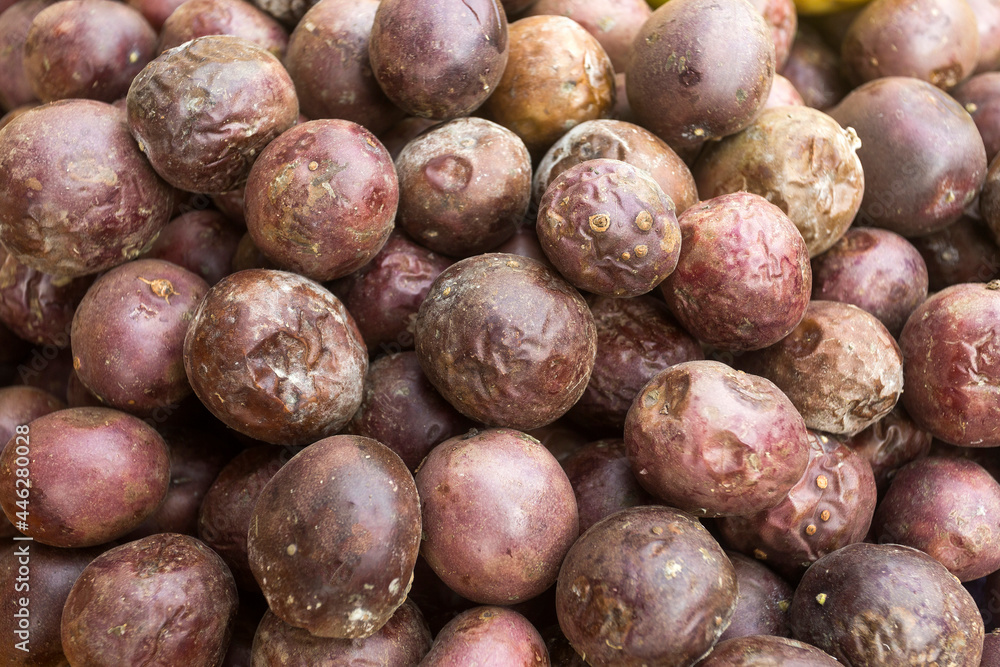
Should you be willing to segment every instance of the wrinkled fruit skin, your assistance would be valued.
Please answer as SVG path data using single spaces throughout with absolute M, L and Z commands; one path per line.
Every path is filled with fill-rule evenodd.
M 873 474 L 866 461 L 839 442 L 821 434 L 810 433 L 810 459 L 805 471 L 783 500 L 771 508 L 751 516 L 722 518 L 717 524 L 724 543 L 746 555 L 759 559 L 794 581 L 816 560 L 847 545 L 863 540 L 869 531 L 876 506 L 877 492 Z
M 984 637 L 983 621 L 972 597 L 942 565 L 926 554 L 906 546 L 857 543 L 831 553 L 813 565 L 798 584 L 791 608 L 792 630 L 795 637 L 826 651 L 841 663 L 848 665 L 935 663 L 960 667 L 979 667 Z
M 861 162 L 856 153 L 861 144 L 854 132 L 843 128 L 826 114 L 811 107 L 765 109 L 744 131 L 710 144 L 699 157 L 693 170 L 700 196 L 705 199 L 737 191 L 748 191 L 762 196 L 779 206 L 789 217 L 804 237 L 811 257 L 826 251 L 846 232 L 860 207 L 864 192 L 864 176 Z
M 764 635 L 740 637 L 720 642 L 706 659 L 699 663 L 699 667 L 836 667 L 841 664 L 828 654 L 808 644 L 796 640 Z
M 70 592 L 63 611 L 61 632 L 63 647 L 70 664 L 91 667 L 111 664 L 122 665 L 155 664 L 212 667 L 221 663 L 230 639 L 238 605 L 238 595 L 232 575 L 217 554 L 195 538 L 173 533 L 163 533 L 140 539 L 112 549 L 95 558 L 84 570 Z
M 729 623 L 737 603 L 737 585 L 734 567 L 709 533 L 692 516 L 671 508 L 646 506 L 624 510 L 597 523 L 574 544 L 562 565 L 556 591 L 556 607 L 560 626 L 573 647 L 592 664 L 637 667 L 650 664 L 690 667 L 708 652 Z
M 398 456 L 376 441 L 359 436 L 337 435 L 316 442 L 300 452 L 270 479 L 261 493 L 251 519 L 248 541 L 249 563 L 272 612 L 287 623 L 321 637 L 365 638 L 380 630 L 404 601 L 411 583 L 420 542 L 421 526 L 420 503 L 412 476 Z
M 720 362 L 705 360 L 675 364 L 653 377 L 637 395 L 626 419 L 625 443 L 633 473 L 646 490 L 669 505 L 702 516 L 749 515 L 777 505 L 801 477 L 810 458 L 806 424 L 785 395 L 769 380 L 737 371 Z
M 195 394 L 216 417 L 239 432 L 265 442 L 290 445 L 308 444 L 340 431 L 361 404 L 363 380 L 368 367 L 367 352 L 353 319 L 338 299 L 320 285 L 297 274 L 267 269 L 251 269 L 231 274 L 212 287 L 197 310 L 184 341 L 184 365 Z
M 132 82 L 126 97 L 129 125 L 135 139 L 157 173 L 173 186 L 189 192 L 220 194 L 239 188 L 245 183 L 253 163 L 266 145 L 297 122 L 299 110 L 294 85 L 280 61 L 266 49 L 242 38 L 225 35 L 214 35 L 198 38 L 166 52 L 149 63 Z
M 733 351 L 756 350 L 778 342 L 794 329 L 804 314 L 811 294 L 812 278 L 808 249 L 801 234 L 789 218 L 777 207 L 758 195 L 741 192 L 716 197 L 691 207 L 678 219 L 682 235 L 680 260 L 677 267 L 660 286 L 668 306 L 683 326 L 702 342 Z
M 543 250 L 562 275 L 580 289 L 597 294 L 620 297 L 633 297 L 649 292 L 674 270 L 679 259 L 681 238 L 674 203 L 648 173 L 619 160 L 597 159 L 578 164 L 560 173 L 548 187 L 540 202 L 536 228 Z
M 1000 446 L 1000 423 L 996 418 L 995 384 L 1000 375 L 1000 283 L 993 281 L 986 284 L 975 283 L 961 284 L 944 289 L 929 298 L 914 311 L 900 335 L 900 346 L 905 360 L 904 373 L 906 390 L 903 394 L 903 404 L 916 423 L 939 439 L 958 446 L 993 447 Z
M 851 436 L 873 424 L 891 411 L 902 393 L 903 383 L 903 356 L 897 343 L 882 323 L 872 315 L 853 305 L 832 301 L 811 301 L 799 325 L 782 340 L 772 346 L 743 356 L 738 360 L 742 370 L 769 378 L 789 397 L 812 430 Z
M 420 307 L 414 327 L 416 350 L 426 376 L 445 398 L 469 418 L 488 425 L 530 430 L 550 423 L 569 410 L 586 388 L 596 357 L 596 330 L 592 314 L 580 294 L 556 273 L 535 260 L 507 254 L 493 253 L 470 257 L 452 265 L 438 276 Z

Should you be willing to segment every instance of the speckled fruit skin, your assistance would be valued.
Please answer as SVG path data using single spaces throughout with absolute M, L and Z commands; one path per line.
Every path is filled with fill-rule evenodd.
M 905 388 L 903 404 L 918 426 L 929 431 L 937 438 L 954 445 L 982 447 L 1000 447 L 1000 423 L 994 389 L 1000 375 L 1000 282 L 993 281 L 985 284 L 973 283 L 955 285 L 937 292 L 914 311 L 900 335 L 900 345 L 905 363 L 904 368 Z
M 803 317 L 810 298 L 812 279 L 807 246 L 792 221 L 777 207 L 758 195 L 739 192 L 707 200 L 689 209 L 678 219 L 682 236 L 680 258 L 677 267 L 660 286 L 666 302 L 683 327 L 704 343 L 735 351 L 760 349 L 777 342 L 793 330 Z
M 673 271 L 680 255 L 681 236 L 673 202 L 647 172 L 622 161 L 611 159 L 595 159 L 578 164 L 563 171 L 551 183 L 540 200 L 536 228 L 543 251 L 564 277 L 580 289 L 593 293 L 619 297 L 633 297 L 649 292 Z
M 298 453 L 263 488 L 251 518 L 248 540 L 249 563 L 272 611 L 283 621 L 320 637 L 365 638 L 378 631 L 404 601 L 410 587 L 421 538 L 420 504 L 413 478 L 399 457 L 379 442 L 359 436 L 340 435 L 322 439 Z
M 880 503 L 873 525 L 875 535 L 881 543 L 901 544 L 917 548 L 935 558 L 947 567 L 950 572 L 964 582 L 986 576 L 1000 568 L 1000 485 L 987 470 L 973 461 L 948 457 L 925 457 L 903 467 L 896 472 L 888 491 Z
M 92 99 L 110 103 L 125 95 L 132 80 L 155 55 L 157 34 L 139 11 L 123 3 L 106 0 L 67 0 L 49 6 L 34 18 L 24 44 L 24 71 L 35 94 L 44 102 L 62 99 Z
M 412 241 L 400 232 L 393 232 L 381 250 L 361 269 L 344 278 L 342 300 L 354 318 L 370 352 L 391 354 L 413 348 L 414 338 L 411 328 L 420 306 L 438 275 L 452 263 L 451 259 L 439 255 Z
M 912 461 L 927 455 L 931 450 L 933 436 L 929 432 L 919 428 L 904 410 L 900 403 L 893 410 L 874 424 L 844 441 L 854 452 L 867 460 L 872 468 L 880 496 L 888 489 L 891 477 L 899 468 Z
M 805 239 L 811 258 L 827 250 L 847 231 L 860 207 L 865 189 L 861 162 L 856 153 L 861 144 L 853 130 L 843 128 L 827 114 L 812 108 L 802 106 L 793 108 L 766 109 L 743 131 L 711 144 L 700 154 L 693 171 L 700 196 L 706 199 L 733 192 L 748 191 L 762 196 L 779 207 L 792 221 Z
M 170 184 L 185 191 L 209 194 L 221 194 L 243 186 L 258 155 L 277 136 L 294 125 L 298 118 L 299 110 L 293 82 L 279 60 L 267 50 L 243 38 L 226 35 L 213 35 L 198 38 L 165 52 L 148 64 L 133 80 L 126 97 L 127 111 L 132 134 L 156 171 Z
M 750 516 L 722 518 L 717 524 L 725 544 L 745 554 L 759 559 L 794 581 L 817 559 L 846 545 L 863 540 L 869 531 L 876 505 L 877 492 L 874 477 L 867 462 L 841 443 L 813 431 L 810 435 L 810 457 L 807 467 L 784 499 L 771 508 Z
M 693 665 L 710 650 L 730 622 L 738 601 L 736 573 L 721 547 L 692 516 L 671 508 L 646 506 L 623 510 L 597 523 L 574 544 L 561 567 L 556 593 L 556 607 L 560 626 L 575 650 L 591 664 L 637 667 L 650 664 L 683 667 Z
M 64 349 L 69 343 L 69 331 L 75 310 L 93 281 L 91 276 L 66 278 L 40 272 L 19 262 L 5 251 L 0 251 L 0 289 L 0 321 L 21 338 L 36 345 L 53 345 Z
M 761 14 L 747 1 L 682 0 L 665 4 L 655 11 L 636 36 L 631 60 L 626 70 L 627 92 L 631 108 L 640 124 L 657 134 L 676 150 L 693 148 L 707 140 L 735 133 L 747 126 L 762 108 L 768 96 L 775 71 L 775 51 L 769 27 Z
M 806 643 L 780 637 L 763 635 L 741 637 L 720 642 L 706 659 L 699 663 L 699 667 L 836 667 L 841 664 L 828 654 Z
M 231 274 L 210 289 L 191 321 L 184 343 L 184 365 L 194 392 L 214 415 L 235 430 L 267 443 L 292 445 L 307 444 L 337 432 L 354 414 L 361 402 L 363 379 L 368 367 L 367 353 L 354 321 L 339 300 L 319 284 L 296 274 L 266 269 L 251 269 Z
M 909 315 L 928 297 L 928 277 L 926 264 L 919 252 L 909 241 L 897 234 L 884 229 L 859 227 L 850 230 L 826 252 L 813 259 L 813 298 L 817 300 L 830 300 L 851 303 L 876 316 L 894 337 L 898 337 Z
M 533 178 L 533 200 L 539 201 L 547 188 L 562 172 L 586 160 L 602 158 L 617 159 L 647 171 L 674 203 L 677 216 L 698 201 L 698 194 L 693 176 L 684 161 L 661 139 L 644 128 L 625 121 L 609 119 L 597 119 L 580 123 L 560 137 L 543 156 Z
M 825 111 L 839 102 L 851 90 L 842 73 L 839 54 L 828 45 L 820 34 L 812 25 L 800 24 L 790 50 L 788 61 L 780 71 L 783 76 L 789 79 L 801 94 L 806 105 Z
M 6 663 L 12 667 L 43 667 L 67 665 L 60 636 L 60 625 L 63 607 L 73 585 L 84 569 L 101 551 L 100 547 L 85 549 L 66 549 L 46 546 L 41 544 L 7 540 L 7 544 L 0 552 L 0 609 L 0 630 L 15 639 L 8 651 Z M 15 614 L 24 608 L 19 603 L 26 593 L 30 594 L 28 616 L 28 652 L 15 652 L 14 644 L 21 642 L 18 633 L 24 633 Z M 19 569 L 28 566 L 28 581 Z
M 969 3 L 959 0 L 877 0 L 864 7 L 851 23 L 843 38 L 841 54 L 845 70 L 856 84 L 887 76 L 908 76 L 924 80 L 944 90 L 950 89 L 971 75 L 977 66 L 979 54 L 979 34 L 976 15 Z
M 166 494 L 169 482 L 169 462 L 166 446 L 161 436 L 143 421 L 126 413 L 106 408 L 70 408 L 49 413 L 31 422 L 28 436 L 10 440 L 0 455 L 0 505 L 7 516 L 16 520 L 17 505 L 16 462 L 24 453 L 17 447 L 26 445 L 30 456 L 31 487 L 28 529 L 22 532 L 40 543 L 61 547 L 84 547 L 106 543 L 128 533 L 155 510 Z
M 788 60 L 793 42 L 797 33 L 798 21 L 796 6 L 793 0 L 750 0 L 752 5 L 761 13 L 770 31 L 775 50 L 775 69 L 780 72 Z
M 383 0 L 375 14 L 368 48 L 372 71 L 379 84 L 390 100 L 410 115 L 445 120 L 466 115 L 480 106 L 495 89 L 507 64 L 509 47 L 506 15 L 498 0 L 440 0 L 430 5 L 419 0 Z
M 788 612 L 794 590 L 787 582 L 759 561 L 734 551 L 725 551 L 736 572 L 739 593 L 737 607 L 729 626 L 720 638 L 720 643 L 729 639 L 762 635 L 781 637 L 790 637 Z
M 404 112 L 393 104 L 384 94 L 372 72 L 369 59 L 369 40 L 379 0 L 331 0 L 310 8 L 291 34 L 284 63 L 296 87 L 302 113 L 311 119 L 340 118 L 361 124 L 377 135 L 385 132 L 404 117 Z
M 531 667 L 548 664 L 546 647 L 541 637 L 529 620 L 514 610 L 502 607 L 483 606 L 470 609 L 458 615 L 439 632 L 430 651 L 420 664 L 424 667 L 449 667 L 453 665 L 467 665 L 496 663 L 511 667 Z
M 767 348 L 744 355 L 738 360 L 742 370 L 769 378 L 791 399 L 810 429 L 834 434 L 850 436 L 873 424 L 891 411 L 902 393 L 904 382 L 903 356 L 897 343 L 882 323 L 871 314 L 853 305 L 834 301 L 811 301 L 799 325 L 779 342 Z
M 29 110 L 7 125 L 0 134 L 0 242 L 18 261 L 34 269 L 59 276 L 73 277 L 100 272 L 136 257 L 151 245 L 160 229 L 168 222 L 173 202 L 173 192 L 150 167 L 131 137 L 123 112 L 108 104 L 87 100 L 65 100 Z
M 199 510 L 197 536 L 221 556 L 232 572 L 239 588 L 248 591 L 260 591 L 259 586 L 250 569 L 247 553 L 247 538 L 252 513 L 262 489 L 271 478 L 296 453 L 290 448 L 280 448 L 269 445 L 260 445 L 243 451 L 230 461 L 220 472 L 205 494 Z
M 508 129 L 485 119 L 472 117 L 456 119 L 439 125 L 416 137 L 403 148 L 395 162 L 400 187 L 399 226 L 418 242 L 433 251 L 456 257 L 470 256 L 491 250 L 508 239 L 525 217 L 530 202 L 532 173 L 531 158 L 522 140 Z
M 300 124 L 285 132 L 265 148 L 251 170 L 246 186 L 244 209 L 248 231 L 259 249 L 278 265 L 319 281 L 326 281 L 346 275 L 367 263 L 384 245 L 393 229 L 399 198 L 399 183 L 389 154 L 373 134 L 360 125 L 341 119 L 322 119 Z
M 574 125 L 590 120 L 610 117 L 615 103 L 615 78 L 611 61 L 597 40 L 574 20 L 560 16 L 532 16 L 515 21 L 510 28 L 510 56 L 502 78 L 482 108 L 484 115 L 515 132 L 524 142 L 533 156 L 540 156 L 563 134 Z
M 828 113 L 843 126 L 854 128 L 862 143 L 857 153 L 864 171 L 865 191 L 857 223 L 889 229 L 907 237 L 930 233 L 944 228 L 959 218 L 983 185 L 987 168 L 985 146 L 974 121 L 960 104 L 930 83 L 907 77 L 883 77 L 858 86 Z
M 414 328 L 416 350 L 426 377 L 459 412 L 482 424 L 529 430 L 549 424 L 567 412 L 585 390 L 594 365 L 596 353 L 596 330 L 592 314 L 580 294 L 556 273 L 537 261 L 509 254 L 493 253 L 470 257 L 452 265 L 438 276 L 420 307 Z
M 379 631 L 364 639 L 346 639 L 317 637 L 304 630 L 287 624 L 270 611 L 266 612 L 254 636 L 250 667 L 271 667 L 275 665 L 286 667 L 336 667 L 340 665 L 357 665 L 416 666 L 431 646 L 431 634 L 420 611 L 412 601 L 406 600 Z
M 623 438 L 608 438 L 587 443 L 564 458 L 561 463 L 573 488 L 577 503 L 581 534 L 602 519 L 616 512 L 630 507 L 656 504 L 655 500 L 640 486 L 629 464 Z
M 434 446 L 447 439 L 468 431 L 474 424 L 454 409 L 431 385 L 421 369 L 416 353 L 411 350 L 380 356 L 371 362 L 365 379 L 362 403 L 346 427 L 347 432 L 372 438 L 384 444 L 398 454 L 411 471 L 415 470 Z
M 433 570 L 450 588 L 466 598 L 481 604 L 510 604 L 536 597 L 555 583 L 562 559 L 579 534 L 577 507 L 571 483 L 557 461 L 537 439 L 512 429 L 490 429 L 450 438 L 433 449 L 416 472 L 416 482 L 421 501 L 423 523 L 421 553 Z
M 568 414 L 571 419 L 587 428 L 623 429 L 627 413 L 636 395 L 650 378 L 671 365 L 705 358 L 702 348 L 694 338 L 680 327 L 662 301 L 651 295 L 622 299 L 598 296 L 588 298 L 597 331 L 597 357 L 587 388 Z
M 826 651 L 841 663 L 849 665 L 935 663 L 960 667 L 979 667 L 984 635 L 983 621 L 972 597 L 942 565 L 922 552 L 903 546 L 860 543 L 845 547 L 826 556 L 811 567 L 797 587 L 791 607 L 792 630 L 795 637 Z
M 210 287 L 200 276 L 169 262 L 153 259 L 141 259 L 122 265 L 102 275 L 90 288 L 76 309 L 70 334 L 74 368 L 81 382 L 107 405 L 135 414 L 148 415 L 157 409 L 175 405 L 192 392 L 183 363 L 184 339 L 195 312 Z
M 750 515 L 776 505 L 803 474 L 809 457 L 806 425 L 790 401 L 771 381 L 738 371 L 717 361 L 701 360 L 676 364 L 655 375 L 637 395 L 627 416 L 624 435 L 630 464 L 640 484 L 654 496 L 673 506 L 700 516 Z
M 112 549 L 95 558 L 84 570 L 73 586 L 63 611 L 61 632 L 63 647 L 70 664 L 89 667 L 113 664 L 188 665 L 192 667 L 210 667 L 220 664 L 229 642 L 238 604 L 238 595 L 231 573 L 218 555 L 194 537 L 163 532 Z
M 187 0 L 168 16 L 161 29 L 158 46 L 158 54 L 198 37 L 223 34 L 242 37 L 263 47 L 280 59 L 284 58 L 289 39 L 288 33 L 276 20 L 250 3 L 239 0 Z

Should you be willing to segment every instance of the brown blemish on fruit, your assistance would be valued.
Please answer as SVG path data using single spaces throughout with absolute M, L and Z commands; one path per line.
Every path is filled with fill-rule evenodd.
M 823 510 L 820 515 L 820 519 L 825 522 L 829 520 L 831 518 L 831 514 L 829 510 Z
M 645 256 L 648 252 L 648 247 L 645 245 L 637 245 L 634 249 L 635 255 L 640 258 Z
M 816 479 L 816 484 L 818 488 L 822 489 L 826 489 L 828 486 L 828 478 L 824 475 L 819 475 Z
M 308 169 L 311 171 L 315 171 L 318 167 L 318 162 L 315 161 L 311 161 L 308 165 Z
M 816 596 L 816 600 L 820 605 L 824 605 L 827 599 L 827 594 L 823 593 L 821 593 Z
M 760 549 L 754 549 L 753 556 L 758 560 L 767 560 L 767 554 Z
M 169 280 L 165 279 L 155 279 L 151 281 L 139 276 L 139 280 L 149 285 L 151 290 L 157 297 L 164 298 L 169 306 L 169 297 L 178 294 Z
M 806 527 L 805 531 L 808 536 L 813 536 L 817 532 L 817 528 L 815 524 L 810 524 Z
M 635 219 L 635 224 L 640 230 L 645 232 L 651 230 L 653 221 L 652 216 L 648 211 L 643 210 L 638 213 Z
M 609 214 L 605 213 L 599 213 L 590 216 L 589 221 L 590 228 L 596 233 L 602 233 L 608 230 L 611 222 Z

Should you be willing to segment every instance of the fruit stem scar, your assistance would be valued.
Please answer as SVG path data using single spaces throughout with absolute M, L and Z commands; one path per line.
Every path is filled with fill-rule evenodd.
M 172 283 L 166 279 L 155 279 L 151 281 L 141 277 L 137 278 L 151 287 L 152 292 L 157 296 L 165 299 L 169 306 L 169 297 L 178 294 L 174 289 Z

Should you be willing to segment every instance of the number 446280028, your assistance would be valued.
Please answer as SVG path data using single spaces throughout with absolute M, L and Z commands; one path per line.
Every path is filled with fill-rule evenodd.
M 15 488 L 18 499 L 15 503 L 18 509 L 15 515 L 15 527 L 22 532 L 26 532 L 28 528 L 30 481 L 29 472 L 30 458 L 29 425 L 18 425 L 15 430 Z

